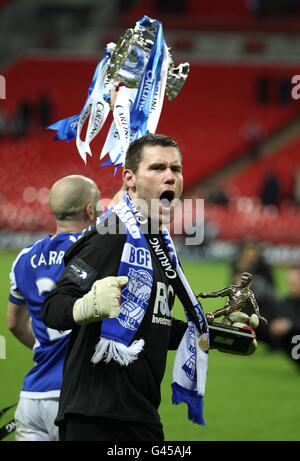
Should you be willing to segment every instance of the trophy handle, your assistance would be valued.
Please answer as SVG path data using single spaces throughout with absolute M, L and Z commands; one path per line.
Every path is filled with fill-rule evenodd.
M 187 62 L 179 64 L 179 66 L 175 68 L 172 60 L 169 53 L 170 60 L 167 79 L 166 88 L 166 94 L 171 102 L 178 94 L 181 90 L 187 78 L 189 72 L 190 66 Z

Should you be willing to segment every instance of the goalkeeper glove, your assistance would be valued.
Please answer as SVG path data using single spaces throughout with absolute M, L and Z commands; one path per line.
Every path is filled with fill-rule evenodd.
M 120 288 L 128 283 L 128 277 L 124 276 L 115 277 L 111 276 L 100 280 L 95 281 L 91 288 L 91 290 L 82 297 L 76 300 L 73 307 L 73 317 L 76 323 L 83 325 L 101 320 L 102 319 L 110 317 L 117 317 L 120 312 L 120 298 L 121 292 Z

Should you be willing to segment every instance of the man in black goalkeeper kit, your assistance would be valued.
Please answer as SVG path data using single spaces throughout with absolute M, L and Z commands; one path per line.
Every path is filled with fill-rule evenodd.
M 151 440 L 164 440 L 164 434 L 157 409 L 160 403 L 160 385 L 164 374 L 168 349 L 178 349 L 174 366 L 173 403 L 186 402 L 189 409 L 189 418 L 195 422 L 203 424 L 202 409 L 202 398 L 204 393 L 207 362 L 207 347 L 198 347 L 200 335 L 204 341 L 208 336 L 206 319 L 183 274 L 169 235 L 162 224 L 173 219 L 174 203 L 180 198 L 183 187 L 182 164 L 180 151 L 176 142 L 166 136 L 149 134 L 131 143 L 127 152 L 123 180 L 128 192 L 105 220 L 90 231 L 72 247 L 65 259 L 66 269 L 61 280 L 45 302 L 43 309 L 43 320 L 49 327 L 61 330 L 72 329 L 71 336 L 65 362 L 64 375 L 58 415 L 56 421 L 60 430 L 60 441 L 87 440 L 102 441 Z M 119 276 L 119 287 L 123 286 L 121 293 L 121 311 L 118 317 L 100 320 L 111 311 L 105 298 L 110 289 L 109 275 L 113 277 L 115 291 L 115 276 Z M 188 323 L 172 319 L 171 311 L 176 291 L 186 310 Z M 179 284 L 184 292 L 185 302 L 176 290 Z M 119 300 L 120 293 L 116 291 L 115 298 Z M 186 395 L 192 396 L 189 402 Z

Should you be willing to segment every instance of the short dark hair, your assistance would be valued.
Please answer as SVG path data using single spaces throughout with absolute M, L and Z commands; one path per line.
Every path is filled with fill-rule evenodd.
M 124 168 L 132 170 L 135 174 L 138 169 L 139 165 L 141 161 L 141 156 L 142 150 L 144 146 L 154 146 L 159 145 L 165 147 L 175 147 L 181 156 L 179 147 L 177 143 L 171 138 L 167 136 L 160 134 L 147 134 L 132 142 L 129 146 L 126 153 L 125 163 Z

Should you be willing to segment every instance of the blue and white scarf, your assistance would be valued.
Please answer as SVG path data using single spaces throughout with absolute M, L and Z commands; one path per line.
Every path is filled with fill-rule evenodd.
M 126 194 L 119 204 L 114 207 L 115 212 L 127 230 L 127 237 L 121 258 L 118 275 L 126 275 L 129 279 L 128 284 L 122 289 L 121 300 L 121 310 L 118 317 L 102 320 L 101 336 L 92 359 L 93 364 L 102 360 L 107 363 L 112 360 L 126 366 L 136 360 L 144 345 L 144 339 L 134 340 L 148 307 L 153 283 L 153 270 L 151 254 L 145 237 L 141 231 L 140 225 L 134 214 L 129 197 Z M 188 416 L 191 421 L 200 424 L 205 424 L 203 416 L 203 398 L 205 391 L 208 357 L 208 353 L 199 348 L 200 333 L 193 322 L 189 319 L 185 309 L 188 327 L 182 339 L 176 354 L 173 370 L 172 397 L 172 403 L 177 404 L 184 402 L 188 405 Z M 188 295 L 202 329 L 207 330 L 206 318 L 198 301 L 190 287 L 180 266 L 172 240 L 167 229 L 163 229 L 162 235 L 170 260 Z

